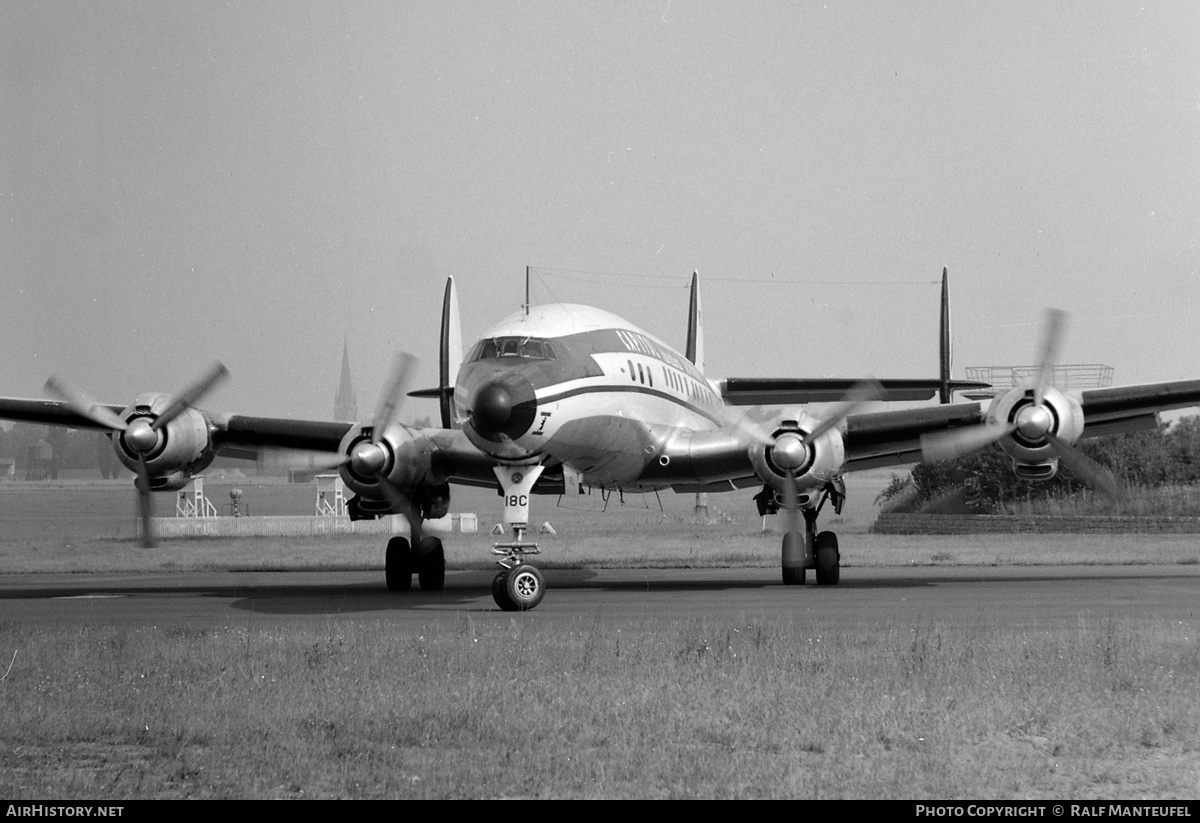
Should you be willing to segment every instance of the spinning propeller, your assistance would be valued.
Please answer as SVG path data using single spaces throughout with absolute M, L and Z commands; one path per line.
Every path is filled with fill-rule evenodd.
M 361 477 L 374 479 L 392 508 L 403 514 L 409 524 L 411 545 L 415 548 L 420 541 L 422 528 L 420 512 L 406 491 L 394 483 L 390 476 L 396 456 L 384 438 L 387 428 L 396 423 L 405 398 L 411 387 L 418 363 L 417 357 L 401 351 L 394 359 L 385 389 L 381 394 L 373 421 L 371 439 L 357 442 L 343 462 L 348 462 L 352 471 Z
M 1031 401 L 1018 405 L 1005 422 L 991 417 L 982 424 L 922 435 L 920 439 L 923 460 L 930 461 L 948 460 L 968 455 L 1013 435 L 1027 443 L 1047 446 L 1062 463 L 1088 484 L 1114 501 L 1120 497 L 1118 486 L 1110 473 L 1081 451 L 1057 436 L 1058 418 L 1048 399 L 1066 320 L 1066 313 L 1058 309 L 1046 309 L 1037 373 L 1032 385 L 1014 390 L 1023 395 L 1032 393 Z
M 101 427 L 119 435 L 126 450 L 136 456 L 138 506 L 142 529 L 142 547 L 155 546 L 151 521 L 152 514 L 151 481 L 147 464 L 147 456 L 155 451 L 163 441 L 163 429 L 183 412 L 192 406 L 228 375 L 228 370 L 218 361 L 182 392 L 156 417 L 139 416 L 127 421 L 83 392 L 55 376 L 49 378 L 44 387 L 47 393 L 63 401 L 71 410 Z
M 885 399 L 886 393 L 882 385 L 874 379 L 866 379 L 850 387 L 836 408 L 809 432 L 794 430 L 784 430 L 772 435 L 767 435 L 743 415 L 738 415 L 730 422 L 744 439 L 769 449 L 770 462 L 783 472 L 782 505 L 785 512 L 785 530 L 787 535 L 797 535 L 803 532 L 800 511 L 797 472 L 808 468 L 813 461 L 812 445 L 829 431 L 836 428 L 864 403 Z

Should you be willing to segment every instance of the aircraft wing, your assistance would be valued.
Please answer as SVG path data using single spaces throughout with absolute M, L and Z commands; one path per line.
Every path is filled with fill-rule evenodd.
M 40 399 L 0 398 L 0 419 L 22 422 L 38 423 L 44 425 L 83 429 L 104 429 L 105 427 L 79 414 L 60 401 Z M 125 407 L 118 405 L 104 406 L 114 414 L 119 414 Z
M 210 428 L 214 446 L 219 453 L 228 449 L 254 450 L 261 447 L 288 448 L 336 452 L 342 438 L 353 424 L 233 415 L 212 416 Z M 65 402 L 53 400 L 9 398 L 0 398 L 0 419 L 79 429 L 107 430 L 106 426 L 73 410 Z M 125 410 L 126 406 L 107 404 L 103 406 L 117 416 Z
M 858 380 L 831 378 L 804 379 L 788 378 L 727 378 L 717 382 L 719 392 L 726 403 L 735 406 L 768 405 L 786 405 L 842 401 Z M 878 399 L 885 401 L 919 401 L 931 399 L 944 387 L 942 381 L 925 379 L 886 379 L 877 381 L 884 392 Z M 949 391 L 954 391 L 990 388 L 990 384 L 972 381 L 949 381 Z
M 214 434 L 214 442 L 221 454 L 236 451 L 246 452 L 264 448 L 289 449 L 337 454 L 342 440 L 355 423 L 311 421 L 231 415 L 221 420 L 214 420 L 217 430 Z M 417 429 L 430 443 L 432 468 L 452 482 L 495 486 L 494 461 L 475 447 L 461 430 L 435 428 Z
M 343 438 L 354 427 L 354 423 L 277 418 L 230 414 L 205 414 L 211 449 L 218 455 L 253 460 L 265 451 L 293 451 L 337 455 Z M 460 430 L 431 428 L 419 430 L 430 442 L 434 469 L 452 481 L 467 484 L 495 485 L 494 463 L 473 446 Z M 11 398 L 0 398 L 0 419 L 70 428 L 107 431 L 107 427 L 71 409 L 66 402 L 54 400 Z M 120 405 L 104 405 L 116 416 L 126 409 Z
M 847 418 L 844 440 L 846 456 L 845 469 L 849 471 L 920 462 L 921 458 L 920 435 L 983 423 L 987 411 L 979 402 L 852 415 Z M 1089 390 L 1082 392 L 1080 398 L 1084 424 L 1083 437 L 1093 437 L 1153 428 L 1158 424 L 1157 412 L 1200 405 L 1200 380 L 1181 381 Z
M 343 437 L 353 427 L 353 423 L 297 420 L 286 418 L 272 418 L 238 415 L 225 415 L 213 418 L 213 442 L 219 453 L 229 450 L 253 451 L 262 448 L 292 449 L 336 453 Z

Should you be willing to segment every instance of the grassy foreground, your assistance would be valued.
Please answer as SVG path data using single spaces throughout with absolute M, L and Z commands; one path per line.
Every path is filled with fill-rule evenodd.
M 856 626 L 714 620 L 618 629 L 597 618 L 557 624 L 534 612 L 505 621 L 461 619 L 411 633 L 371 620 L 332 619 L 322 626 L 191 629 L 0 625 L 0 795 L 11 798 L 606 797 L 1187 798 L 1200 786 L 1200 647 L 1195 626 L 1146 619 L 1082 621 L 1072 629 L 1045 631 L 929 621 Z M 377 538 L 298 540 L 180 540 L 143 550 L 131 539 L 128 488 L 90 487 L 0 494 L 0 564 L 5 572 L 90 572 L 249 569 L 381 568 L 383 547 Z M 690 523 L 690 500 L 664 496 L 666 510 L 626 507 L 607 512 L 540 507 L 534 516 L 554 523 L 539 566 L 775 567 L 780 536 L 751 516 L 699 526 Z M 901 537 L 867 534 L 874 507 L 862 505 L 821 522 L 840 533 L 846 566 L 1077 563 L 1199 563 L 1200 547 L 1192 536 L 1155 536 L 1152 540 L 1078 535 Z M 489 534 L 448 538 L 447 561 L 455 568 L 488 566 Z M 258 513 L 295 513 L 308 498 L 290 487 L 253 488 Z M 487 530 L 495 499 L 463 496 Z
M 596 619 L 563 626 L 527 619 L 484 625 L 464 616 L 458 624 L 401 636 L 378 622 L 335 620 L 322 628 L 184 630 L 0 626 L 1 673 L 18 652 L 0 688 L 0 795 L 11 798 L 598 797 L 1194 798 L 1200 777 L 1200 642 L 1192 626 L 1113 621 L 1083 622 L 1067 633 L 921 622 L 862 629 L 774 622 L 721 625 L 692 620 L 667 629 L 621 632 Z

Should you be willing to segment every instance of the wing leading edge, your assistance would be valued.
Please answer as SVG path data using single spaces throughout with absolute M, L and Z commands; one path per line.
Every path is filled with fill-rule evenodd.
M 787 405 L 835 402 L 842 400 L 858 380 L 834 378 L 729 378 L 718 381 L 718 389 L 727 404 L 735 406 L 768 405 Z M 942 380 L 922 379 L 885 379 L 877 381 L 884 391 L 878 399 L 891 402 L 907 402 L 928 400 L 938 395 L 945 385 Z M 949 381 L 949 391 L 957 391 L 990 388 L 990 384 L 972 381 Z

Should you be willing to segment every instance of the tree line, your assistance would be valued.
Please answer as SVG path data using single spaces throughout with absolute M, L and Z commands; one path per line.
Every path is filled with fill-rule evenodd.
M 1012 471 L 1010 458 L 996 446 L 976 454 L 948 461 L 917 464 L 907 477 L 893 476 L 892 482 L 878 497 L 886 510 L 935 510 L 941 501 L 953 501 L 953 505 L 978 513 L 1000 513 L 1016 502 L 1067 496 L 1089 487 L 1067 468 L 1061 464 L 1057 475 L 1049 481 L 1033 481 L 1020 478 Z M 1149 489 L 1200 483 L 1200 417 L 1189 417 L 1153 429 L 1126 434 L 1082 440 L 1078 446 L 1087 456 L 1110 471 L 1121 485 Z

